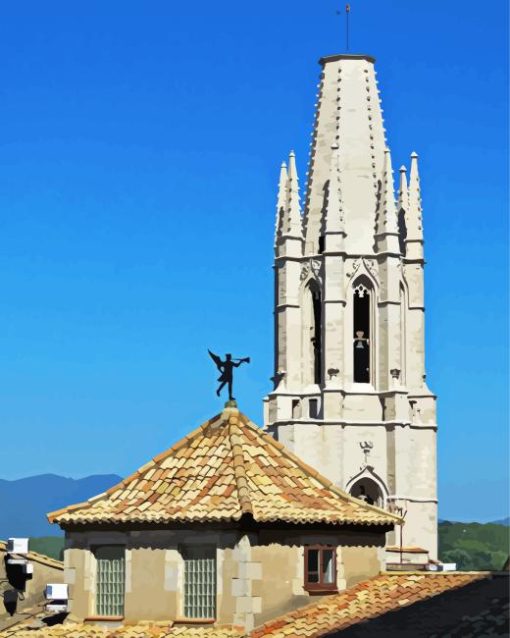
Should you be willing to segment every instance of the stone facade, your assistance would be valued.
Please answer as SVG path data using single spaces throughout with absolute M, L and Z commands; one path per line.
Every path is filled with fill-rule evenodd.
M 384 566 L 385 533 L 340 529 L 333 531 L 315 531 L 303 529 L 220 529 L 205 525 L 199 529 L 100 531 L 66 531 L 65 577 L 70 589 L 70 610 L 73 618 L 95 620 L 113 626 L 140 620 L 168 620 L 185 624 L 201 624 L 185 618 L 183 604 L 184 580 L 183 547 L 208 545 L 215 548 L 217 576 L 216 616 L 215 623 L 219 625 L 236 625 L 248 630 L 278 615 L 299 607 L 309 602 L 310 594 L 304 587 L 304 547 L 313 543 L 336 547 L 338 591 L 378 574 Z M 96 569 L 95 548 L 104 545 L 119 545 L 124 548 L 126 564 L 124 618 L 100 619 L 96 617 Z
M 424 269 L 422 215 L 417 155 L 412 153 L 409 184 L 404 166 L 400 171 L 399 199 L 395 202 L 391 156 L 387 145 L 373 59 L 367 56 L 340 55 L 323 59 L 304 210 L 300 208 L 297 172 L 293 152 L 287 165 L 282 166 L 277 208 L 275 252 L 275 388 L 265 400 L 265 427 L 280 441 L 341 488 L 377 504 L 406 512 L 403 543 L 427 548 L 432 559 L 437 557 L 436 424 L 435 397 L 426 385 L 424 350 Z M 389 534 L 388 543 L 396 543 L 395 533 Z

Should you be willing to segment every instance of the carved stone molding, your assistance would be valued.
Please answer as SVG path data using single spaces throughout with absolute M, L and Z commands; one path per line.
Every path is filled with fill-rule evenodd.
M 353 277 L 362 266 L 368 271 L 377 282 L 379 282 L 378 268 L 376 260 L 369 258 L 360 257 L 352 261 L 350 265 L 348 266 L 346 274 L 349 280 Z
M 307 262 L 303 263 L 301 270 L 301 274 L 300 276 L 302 282 L 311 276 L 313 278 L 322 286 L 322 264 L 321 260 L 310 258 Z

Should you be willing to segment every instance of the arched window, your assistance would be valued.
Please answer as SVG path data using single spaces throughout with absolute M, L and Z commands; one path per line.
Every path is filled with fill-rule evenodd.
M 384 497 L 381 489 L 375 481 L 367 477 L 363 477 L 352 486 L 350 490 L 350 494 L 355 497 L 364 501 L 369 504 L 384 507 Z
M 400 253 L 404 256 L 406 256 L 406 247 L 405 243 L 407 236 L 407 231 L 405 219 L 405 213 L 403 209 L 401 209 L 398 214 L 398 233 Z
M 305 383 L 311 383 L 320 384 L 322 380 L 322 307 L 320 289 L 316 282 L 312 280 L 305 287 L 303 304 L 304 318 L 303 329 L 304 327 L 304 353 Z
M 372 312 L 371 303 L 371 292 L 368 281 L 363 280 L 357 282 L 353 290 L 353 379 L 355 383 L 370 383 L 371 379 L 372 355 L 371 357 L 372 343 L 372 335 L 371 316 Z
M 401 371 L 400 376 L 401 382 L 404 386 L 406 382 L 406 308 L 407 304 L 404 286 L 400 283 L 400 369 Z

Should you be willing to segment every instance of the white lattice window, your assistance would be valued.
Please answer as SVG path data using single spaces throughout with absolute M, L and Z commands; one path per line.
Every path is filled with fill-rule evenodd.
M 184 562 L 184 616 L 188 618 L 214 619 L 216 615 L 216 560 L 214 548 L 196 548 L 188 547 L 182 550 Z
M 102 616 L 124 616 L 125 574 L 125 549 L 121 546 L 102 546 L 95 549 L 95 554 L 97 567 L 96 572 L 96 614 Z

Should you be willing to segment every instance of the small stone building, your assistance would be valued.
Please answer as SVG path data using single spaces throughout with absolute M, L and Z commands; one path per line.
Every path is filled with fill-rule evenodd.
M 111 626 L 142 620 L 167 621 L 186 624 L 236 625 L 247 631 L 274 617 L 308 603 L 311 597 L 337 592 L 379 573 L 384 566 L 385 535 L 400 519 L 386 511 L 347 495 L 230 406 L 107 492 L 87 501 L 49 514 L 49 521 L 59 524 L 66 534 L 65 578 L 70 587 L 70 611 L 76 619 L 107 623 Z

